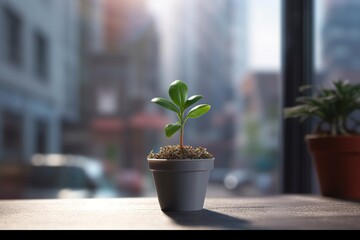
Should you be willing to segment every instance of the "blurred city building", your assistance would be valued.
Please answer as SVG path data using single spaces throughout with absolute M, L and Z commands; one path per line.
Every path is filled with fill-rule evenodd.
M 89 39 L 89 43 L 83 47 L 82 56 L 84 85 L 82 90 L 83 116 L 82 121 L 72 127 L 64 138 L 65 152 L 88 155 L 93 156 L 103 161 L 109 172 L 115 177 L 122 188 L 130 188 L 129 191 L 135 194 L 141 194 L 147 172 L 147 164 L 146 157 L 150 150 L 161 146 L 164 125 L 168 123 L 167 117 L 149 102 L 153 97 L 164 95 L 159 89 L 158 60 L 158 38 L 153 19 L 147 11 L 146 0 L 103 0 L 101 1 L 81 1 L 83 20 L 83 43 Z M 74 137 L 74 130 L 78 132 L 78 137 Z M 78 139 L 78 143 L 73 143 Z
M 243 111 L 239 117 L 241 120 L 242 139 L 241 140 L 241 155 L 243 160 L 240 165 L 236 166 L 238 168 L 244 168 L 255 172 L 258 179 L 263 179 L 260 181 L 267 181 L 266 187 L 257 186 L 257 188 L 265 192 L 274 192 L 278 188 L 276 178 L 277 180 L 279 172 L 276 170 L 279 165 L 279 154 L 280 144 L 278 135 L 280 126 L 279 122 L 280 114 L 280 74 L 277 72 L 250 72 L 239 87 L 240 95 L 242 97 Z
M 325 17 L 322 31 L 323 47 L 322 52 L 324 77 L 322 81 L 318 80 L 319 83 L 329 84 L 332 81 L 340 78 L 344 78 L 360 83 L 360 19 L 359 15 L 360 9 L 360 1 L 356 0 L 325 0 L 324 5 Z
M 274 141 L 276 137 L 278 127 L 269 127 L 266 125 L 276 125 L 279 117 L 279 111 L 278 107 L 280 100 L 280 75 L 276 72 L 254 72 L 247 74 L 240 88 L 245 114 L 241 117 L 255 119 L 259 121 L 259 125 L 269 130 L 272 129 L 272 131 L 261 131 L 263 134 L 261 138 L 262 145 L 271 148 L 278 148 L 278 142 Z
M 30 1 L 16 0 L 0 0 L 0 133 L 0 161 L 29 161 L 34 153 L 55 153 L 61 151 L 61 141 L 62 125 L 67 122 L 72 122 L 78 120 L 79 101 L 77 92 L 79 88 L 78 74 L 79 60 L 78 56 L 79 38 L 78 2 L 70 0 L 58 1 L 48 1 L 34 0 Z

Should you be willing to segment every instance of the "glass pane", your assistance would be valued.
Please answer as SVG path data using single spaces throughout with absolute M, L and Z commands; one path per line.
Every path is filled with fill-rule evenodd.
M 360 19 L 359 14 L 360 6 L 360 2 L 355 0 L 345 0 L 341 1 L 331 0 L 321 0 L 316 2 L 316 11 L 315 15 L 316 23 L 315 29 L 316 61 L 316 65 L 317 83 L 326 84 L 330 84 L 333 80 L 342 79 L 347 79 L 352 82 L 357 82 L 360 72 L 360 56 L 359 58 L 360 44 Z
M 353 84 L 360 84 L 360 54 L 360 1 L 354 0 L 316 0 L 315 3 L 315 29 L 314 33 L 315 55 L 315 85 L 320 88 L 327 87 L 325 88 L 334 87 L 333 82 L 339 80 L 345 80 Z M 340 132 L 357 132 L 358 128 L 355 122 L 359 115 L 358 111 L 353 111 L 348 119 L 342 124 Z M 330 132 L 328 124 L 320 125 L 320 130 Z M 318 183 L 313 186 L 319 191 Z M 333 128 L 333 133 L 339 130 Z M 314 173 L 314 180 L 316 178 Z
M 161 108 L 150 101 L 155 97 L 168 97 L 168 85 L 179 78 L 189 85 L 189 95 L 201 94 L 205 97 L 198 102 L 210 104 L 212 108 L 207 114 L 197 119 L 191 119 L 186 123 L 184 141 L 185 145 L 200 146 L 204 147 L 215 156 L 215 167 L 211 173 L 207 193 L 208 197 L 230 197 L 275 194 L 280 192 L 280 156 L 279 141 L 281 81 L 280 76 L 281 36 L 281 0 L 70 0 L 34 1 L 12 0 L 5 5 L 0 2 L 0 19 L 9 19 L 0 23 L 0 153 L 1 167 L 0 185 L 9 190 L 4 197 L 16 198 L 67 197 L 99 197 L 156 196 L 152 175 L 148 168 L 147 155 L 152 150 L 158 152 L 161 146 L 179 144 L 179 134 L 167 139 L 164 133 L 164 125 L 178 121 L 174 113 Z M 5 111 L 11 111 L 22 115 L 21 124 L 15 125 L 21 156 L 17 163 L 5 156 L 14 149 L 7 125 Z M 17 43 L 13 51 L 22 58 L 22 69 L 16 68 L 7 60 L 7 46 L 13 42 Z M 15 187 L 10 183 L 13 178 L 20 179 Z M 8 169 L 19 168 L 16 175 Z M 42 186 L 36 189 L 33 182 Z

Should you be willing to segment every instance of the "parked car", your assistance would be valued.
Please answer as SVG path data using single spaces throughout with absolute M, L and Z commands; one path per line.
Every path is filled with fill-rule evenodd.
M 258 171 L 251 169 L 234 169 L 229 171 L 226 175 L 224 179 L 224 186 L 233 193 L 240 195 L 256 196 L 264 194 L 270 194 L 275 192 L 276 190 L 275 180 L 276 176 L 273 172 L 269 171 Z
M 254 184 L 253 183 L 253 178 L 254 176 L 252 172 L 247 169 L 233 169 L 235 170 L 231 170 L 225 175 L 224 180 L 224 185 L 227 189 L 235 191 L 239 191 L 245 186 Z
M 104 174 L 102 165 L 100 161 L 86 157 L 72 155 L 50 154 L 43 155 L 37 154 L 31 160 L 30 164 L 8 164 L 8 168 L 1 167 L 3 176 L 8 175 L 3 182 L 2 188 L 7 189 L 7 195 L 1 197 L 6 198 L 41 199 L 48 198 L 101 198 L 116 197 L 120 196 L 114 184 Z M 18 174 L 10 176 L 9 166 L 17 170 Z

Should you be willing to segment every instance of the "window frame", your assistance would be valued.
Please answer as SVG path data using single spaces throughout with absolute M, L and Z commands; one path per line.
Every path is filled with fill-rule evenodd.
M 282 14 L 282 74 L 283 80 L 282 85 L 282 108 L 296 105 L 295 99 L 300 95 L 298 90 L 300 86 L 313 83 L 314 71 L 314 45 L 313 41 L 314 17 L 314 0 L 283 0 L 282 5 L 283 9 Z M 282 114 L 282 131 L 281 135 L 282 141 L 282 164 L 283 162 L 282 177 L 283 193 L 312 193 L 312 165 L 309 157 L 305 140 L 305 135 L 310 132 L 310 123 L 299 123 L 297 119 L 284 119 Z

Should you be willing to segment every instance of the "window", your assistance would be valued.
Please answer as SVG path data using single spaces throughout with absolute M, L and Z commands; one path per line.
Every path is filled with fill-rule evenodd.
M 203 146 L 216 156 L 215 167 L 211 173 L 208 191 L 209 196 L 253 196 L 279 193 L 281 167 L 279 137 L 281 82 L 281 0 L 108 0 L 94 1 L 68 0 L 56 2 L 56 8 L 51 21 L 38 22 L 48 17 L 49 12 L 44 12 L 45 8 L 32 8 L 25 4 L 13 4 L 16 11 L 18 7 L 20 16 L 7 17 L 14 27 L 8 28 L 17 38 L 28 37 L 24 42 L 28 42 L 30 73 L 39 81 L 50 80 L 49 75 L 54 76 L 53 84 L 45 84 L 50 93 L 39 97 L 37 82 L 14 88 L 15 95 L 23 98 L 26 87 L 26 99 L 32 107 L 27 109 L 32 116 L 38 116 L 40 111 L 45 116 L 54 116 L 63 127 L 54 129 L 56 124 L 43 125 L 37 122 L 36 143 L 24 140 L 25 148 L 40 152 L 46 151 L 45 142 L 50 141 L 51 148 L 64 150 L 60 145 L 79 153 L 96 158 L 103 165 L 110 177 L 115 180 L 121 196 L 127 195 L 129 189 L 133 189 L 131 196 L 153 196 L 157 193 L 145 158 L 151 150 L 158 151 L 160 147 L 178 143 L 178 136 L 168 139 L 163 132 L 166 124 L 177 121 L 175 115 L 150 102 L 153 97 L 168 97 L 168 85 L 177 78 L 187 83 L 190 90 L 189 95 L 200 94 L 205 97 L 198 102 L 212 105 L 211 110 L 206 116 L 187 122 L 184 141 L 186 145 Z M 21 18 L 27 28 L 35 31 L 21 37 Z M 24 71 L 23 76 L 29 78 L 28 71 Z M 14 46 L 13 51 L 22 49 Z M 81 44 L 71 44 L 72 40 Z
M 292 81 L 284 81 L 284 101 L 287 106 L 292 106 L 299 93 L 298 88 L 305 84 L 310 84 L 316 87 L 329 87 L 333 80 L 346 79 L 353 83 L 359 83 L 360 72 L 359 57 L 360 41 L 358 33 L 360 25 L 359 13 L 360 9 L 360 2 L 356 0 L 295 0 L 293 1 L 284 1 L 285 9 L 284 16 L 285 38 L 288 42 L 284 44 L 285 54 L 284 77 Z M 300 193 L 319 192 L 315 172 L 311 173 L 312 164 L 303 138 L 305 134 L 311 132 L 310 124 L 301 124 L 293 120 L 285 122 L 283 147 L 285 163 L 284 170 L 284 190 L 288 193 Z
M 23 135 L 22 137 L 23 129 L 23 121 L 22 116 L 16 113 L 9 111 L 2 112 L 3 116 L 2 137 L 5 141 L 3 141 L 4 155 L 4 159 L 7 160 L 18 161 L 22 161 L 23 143 Z
M 35 126 L 36 131 L 35 140 L 36 146 L 35 153 L 43 154 L 47 153 L 47 131 L 48 129 L 46 121 L 42 120 L 37 120 Z
M 23 48 L 22 43 L 23 31 L 23 27 L 21 18 L 15 12 L 9 8 L 5 8 L 4 11 L 5 21 L 6 49 L 6 57 L 10 63 L 18 66 L 21 65 L 22 61 L 22 52 Z
M 44 81 L 47 80 L 48 74 L 48 70 L 49 66 L 48 61 L 49 60 L 48 55 L 48 44 L 46 39 L 44 35 L 39 32 L 35 32 L 34 35 L 34 69 L 36 76 L 40 79 Z
M 107 88 L 98 88 L 97 91 L 97 100 L 96 104 L 97 108 L 97 113 L 101 115 L 111 115 L 116 113 L 117 111 L 117 97 L 116 93 L 113 89 Z
M 360 84 L 360 1 L 352 0 L 320 0 L 315 2 L 315 34 L 314 43 L 316 51 L 315 60 L 315 84 L 322 86 L 330 86 L 332 82 L 341 79 L 346 80 L 354 84 Z M 359 120 L 359 111 L 355 111 L 352 117 Z M 353 131 L 353 126 L 349 122 L 346 127 L 348 131 Z M 359 128 L 354 128 L 355 132 Z
M 65 71 L 66 78 L 65 76 L 64 81 L 64 92 L 66 95 L 65 103 L 68 110 L 74 111 L 78 110 L 78 95 L 81 94 L 77 92 L 78 88 L 77 83 L 77 74 L 76 69 L 73 65 L 66 61 L 64 65 Z
M 212 0 L 166 1 L 152 0 L 150 4 L 159 31 L 162 74 L 164 86 L 176 79 L 180 79 L 188 83 L 191 90 L 204 96 L 203 102 L 211 104 L 213 108 L 207 115 L 195 121 L 186 123 L 185 144 L 196 146 L 203 145 L 215 155 L 215 166 L 211 174 L 208 195 L 213 196 L 228 196 L 273 194 L 280 191 L 279 184 L 280 149 L 279 138 L 280 104 L 281 81 L 280 72 L 281 1 L 275 0 L 268 1 L 254 0 L 249 1 L 239 0 Z M 166 89 L 161 95 L 166 96 Z

